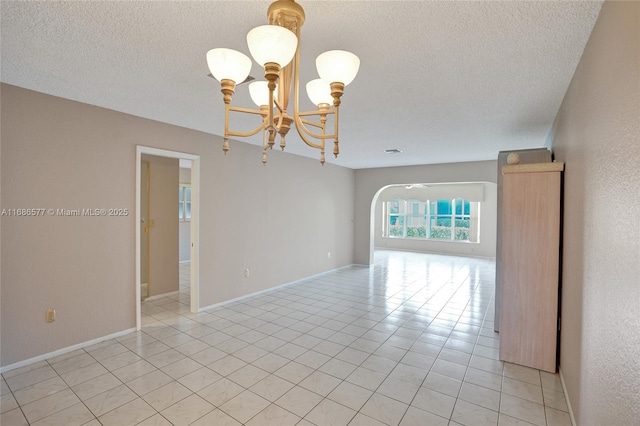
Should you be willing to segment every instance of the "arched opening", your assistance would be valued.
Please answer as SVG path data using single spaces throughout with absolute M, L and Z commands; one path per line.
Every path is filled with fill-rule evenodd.
M 388 185 L 379 189 L 372 198 L 370 210 L 370 219 L 369 264 L 374 263 L 375 248 L 438 253 L 467 256 L 495 257 L 497 212 L 497 187 L 495 183 L 485 182 L 425 183 L 407 182 L 409 183 Z

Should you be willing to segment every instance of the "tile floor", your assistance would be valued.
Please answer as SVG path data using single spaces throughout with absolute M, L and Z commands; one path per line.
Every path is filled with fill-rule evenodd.
M 240 425 L 467 425 L 571 425 L 559 376 L 498 361 L 498 336 L 493 330 L 494 261 L 483 259 L 386 251 L 379 251 L 373 267 L 349 267 L 198 314 L 189 313 L 188 283 L 182 278 L 180 294 L 143 303 L 143 330 L 2 374 L 0 424 L 9 425 Z

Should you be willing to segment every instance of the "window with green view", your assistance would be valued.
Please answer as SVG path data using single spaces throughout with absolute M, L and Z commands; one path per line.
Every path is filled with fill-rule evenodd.
M 472 204 L 478 209 L 478 203 L 473 203 L 463 199 L 454 199 L 450 200 L 444 199 L 423 201 L 412 199 L 406 200 L 392 200 L 384 203 L 384 217 L 385 225 L 382 236 L 392 238 L 406 238 L 463 241 L 471 241 L 472 218 L 471 214 Z M 474 224 L 477 228 L 477 215 L 475 215 Z

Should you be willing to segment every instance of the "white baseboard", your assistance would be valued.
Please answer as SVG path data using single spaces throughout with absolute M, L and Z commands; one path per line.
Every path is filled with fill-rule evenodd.
M 566 402 L 572 425 L 572 426 L 576 426 L 577 425 L 573 412 L 570 401 L 565 382 L 561 367 L 560 369 L 559 367 L 559 374 Z
M 0 367 L 0 373 L 4 373 L 11 370 L 22 367 L 38 362 L 86 347 L 108 340 L 120 337 L 133 332 L 137 330 L 135 328 L 131 328 L 119 332 L 104 336 L 95 339 L 70 346 L 22 361 L 2 367 Z
M 149 297 L 143 300 L 147 301 L 151 301 L 159 299 L 166 297 L 172 296 L 180 293 L 178 292 L 180 291 L 172 291 L 174 292 L 170 292 L 162 294 Z
M 242 296 L 221 302 L 204 307 L 199 308 L 196 312 L 201 312 L 219 307 L 239 301 L 248 298 L 295 284 L 311 279 L 315 278 L 338 271 L 347 268 L 354 266 L 364 266 L 369 267 L 366 265 L 362 265 L 351 264 L 338 268 L 334 269 L 317 274 L 293 281 L 262 290 Z

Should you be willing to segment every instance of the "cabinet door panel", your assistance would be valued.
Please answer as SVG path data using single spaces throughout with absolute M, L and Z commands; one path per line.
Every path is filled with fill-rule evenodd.
M 556 365 L 557 315 L 558 302 L 560 193 L 560 173 L 556 172 L 538 173 L 513 173 L 504 175 L 503 197 L 503 244 L 501 257 L 502 269 L 502 287 L 500 345 L 500 359 L 511 362 L 548 371 L 555 372 Z

